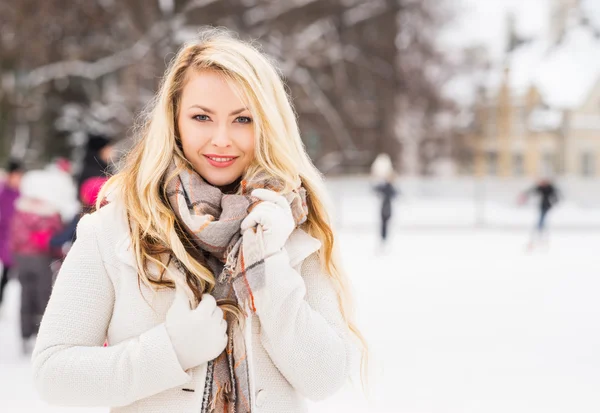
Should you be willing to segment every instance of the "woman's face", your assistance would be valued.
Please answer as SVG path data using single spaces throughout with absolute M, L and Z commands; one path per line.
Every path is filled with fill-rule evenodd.
M 242 175 L 253 159 L 255 142 L 253 119 L 245 103 L 222 75 L 214 71 L 204 70 L 189 73 L 187 81 L 183 89 L 177 122 L 184 155 L 198 173 L 209 183 L 219 188 L 232 183 Z

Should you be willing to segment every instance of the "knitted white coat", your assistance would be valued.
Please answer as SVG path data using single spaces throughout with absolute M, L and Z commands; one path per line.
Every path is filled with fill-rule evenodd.
M 43 399 L 52 404 L 79 406 L 110 406 L 115 413 L 200 413 L 207 364 L 185 371 L 181 368 L 163 323 L 174 296 L 174 290 L 164 289 L 154 292 L 139 283 L 133 254 L 129 249 L 130 239 L 123 207 L 116 201 L 81 219 L 77 232 L 77 238 L 61 269 L 42 322 L 33 356 L 33 367 L 36 386 Z M 295 230 L 286 244 L 286 253 L 266 262 L 266 288 L 255 293 L 256 313 L 247 324 L 246 337 L 250 366 L 253 413 L 283 413 L 306 412 L 304 399 L 321 400 L 334 393 L 344 384 L 356 360 L 354 343 L 339 310 L 337 296 L 330 278 L 322 272 L 316 252 L 321 243 L 301 230 Z M 107 338 L 109 347 L 102 347 Z

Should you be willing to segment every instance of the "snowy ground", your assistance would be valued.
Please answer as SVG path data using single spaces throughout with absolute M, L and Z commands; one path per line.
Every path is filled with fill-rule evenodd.
M 348 229 L 341 232 L 342 252 L 359 300 L 359 322 L 371 345 L 372 374 L 370 402 L 361 396 L 357 387 L 349 386 L 331 399 L 315 405 L 311 412 L 322 413 L 336 411 L 354 412 L 453 413 L 535 413 L 600 412 L 600 328 L 597 321 L 600 317 L 600 262 L 597 258 L 600 232 L 586 231 L 556 231 L 548 251 L 524 252 L 527 234 L 521 231 L 434 230 L 397 232 L 387 255 L 375 255 L 376 236 L 369 231 L 354 232 Z M 18 284 L 9 284 L 9 299 L 0 320 L 0 411 L 4 413 L 23 412 L 105 412 L 105 409 L 76 409 L 52 408 L 39 401 L 32 387 L 28 360 L 19 355 L 17 340 L 18 307 Z

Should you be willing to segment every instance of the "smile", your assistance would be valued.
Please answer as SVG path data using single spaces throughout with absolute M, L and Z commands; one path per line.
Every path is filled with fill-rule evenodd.
M 222 156 L 204 155 L 205 157 L 211 165 L 218 167 L 225 167 L 230 165 L 233 164 L 237 157 L 226 156 Z

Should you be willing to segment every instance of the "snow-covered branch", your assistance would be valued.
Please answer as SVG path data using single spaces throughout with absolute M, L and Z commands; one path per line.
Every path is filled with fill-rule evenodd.
M 24 86 L 29 89 L 33 88 L 53 80 L 68 77 L 80 77 L 93 80 L 127 66 L 137 61 L 142 58 L 150 51 L 153 44 L 165 36 L 170 27 L 170 22 L 161 21 L 154 24 L 147 34 L 130 47 L 116 53 L 93 62 L 87 62 L 78 60 L 74 61 L 65 61 L 49 64 L 35 69 L 31 71 L 21 80 Z
M 271 21 L 284 14 L 289 12 L 306 6 L 319 0 L 286 0 L 288 1 L 273 2 L 267 5 L 254 7 L 247 11 L 244 16 L 244 19 L 248 25 L 253 26 L 269 21 Z
M 206 6 L 218 0 L 190 0 L 180 12 L 168 19 L 155 22 L 143 36 L 130 47 L 92 62 L 77 60 L 62 61 L 53 63 L 34 69 L 18 80 L 25 89 L 31 89 L 53 80 L 69 77 L 79 77 L 93 80 L 139 61 L 151 50 L 154 44 L 162 40 L 170 32 L 182 27 L 186 19 L 186 14 L 195 9 Z
M 311 73 L 306 68 L 297 67 L 290 75 L 291 79 L 298 83 L 309 97 L 315 106 L 325 118 L 334 132 L 334 135 L 343 151 L 356 151 L 356 146 L 349 131 L 336 108 L 316 82 Z

